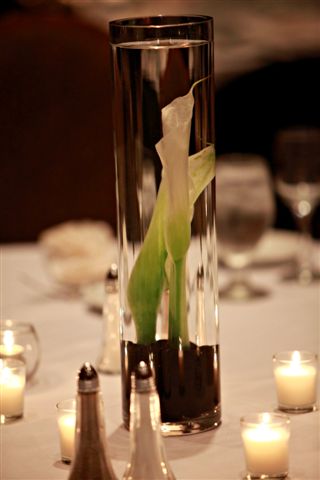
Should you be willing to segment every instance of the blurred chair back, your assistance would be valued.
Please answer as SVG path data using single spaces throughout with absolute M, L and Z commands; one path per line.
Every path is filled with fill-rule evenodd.
M 116 222 L 115 180 L 112 139 L 111 88 L 108 35 L 69 14 L 45 14 L 11 13 L 0 17 L 0 144 L 1 166 L 1 242 L 31 241 L 36 239 L 41 230 L 66 220 L 88 218 L 106 220 L 115 230 Z
M 274 63 L 255 71 L 239 77 L 217 90 L 216 97 L 216 147 L 218 155 L 235 152 L 259 154 L 268 160 L 271 171 L 274 171 L 274 161 L 273 144 L 278 131 L 291 126 L 315 126 L 320 127 L 320 98 L 319 94 L 320 76 L 320 48 L 317 56 L 307 56 L 294 60 Z M 278 200 L 278 211 L 276 226 L 284 228 L 295 228 L 294 221 L 287 208 Z M 320 212 L 315 216 L 314 229 L 314 234 L 320 237 L 319 216 Z

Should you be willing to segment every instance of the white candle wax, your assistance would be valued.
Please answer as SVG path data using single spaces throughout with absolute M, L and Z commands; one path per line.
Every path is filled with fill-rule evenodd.
M 65 414 L 61 414 L 58 419 L 59 435 L 60 440 L 61 456 L 63 460 L 72 460 L 74 452 L 75 434 L 75 430 L 76 416 L 75 412 L 70 412 Z
M 25 384 L 25 377 L 23 374 L 15 373 L 9 367 L 5 366 L 0 366 L 0 412 L 1 416 L 8 417 L 18 417 L 23 415 L 24 394 Z
M 276 383 L 278 402 L 280 406 L 296 408 L 315 404 L 316 400 L 316 385 L 317 371 L 316 366 L 311 364 L 308 362 L 301 361 L 301 357 L 298 351 L 293 352 L 291 361 L 284 363 L 279 362 L 274 369 L 274 374 Z
M 289 433 L 286 427 L 277 425 L 269 424 L 264 422 L 258 425 L 245 427 L 242 432 L 242 438 L 244 446 L 245 456 L 247 468 L 249 473 L 255 475 L 271 475 L 284 474 L 288 472 L 289 456 L 288 447 Z

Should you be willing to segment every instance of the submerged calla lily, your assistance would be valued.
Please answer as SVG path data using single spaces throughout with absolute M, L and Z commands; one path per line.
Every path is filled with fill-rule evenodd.
M 166 214 L 164 217 L 164 227 L 166 247 L 168 252 L 173 260 L 179 260 L 183 258 L 187 251 L 190 243 L 191 229 L 189 215 L 189 181 L 188 154 L 192 114 L 194 101 L 191 89 L 187 95 L 178 98 L 162 109 L 162 118 L 163 138 L 155 145 L 163 166 L 162 178 L 167 190 L 167 202 Z
M 189 157 L 188 156 L 191 124 L 194 101 L 192 92 L 194 85 L 187 94 L 174 100 L 162 110 L 163 138 L 157 143 L 156 148 L 163 166 L 162 177 L 152 218 L 138 257 L 130 276 L 127 294 L 128 300 L 135 323 L 138 343 L 148 344 L 153 342 L 155 338 L 157 314 L 166 278 L 169 286 L 169 338 L 173 342 L 185 345 L 189 344 L 187 321 L 186 288 L 186 257 L 190 243 L 193 206 L 197 198 L 214 177 L 214 150 L 212 145 Z
M 190 244 L 191 230 L 189 211 L 189 174 L 188 159 L 190 132 L 194 100 L 191 88 L 187 95 L 177 98 L 167 106 L 162 109 L 162 118 L 163 138 L 157 143 L 156 148 L 163 166 L 162 176 L 167 192 L 167 200 L 164 218 L 164 226 L 165 244 L 169 257 L 167 264 L 169 291 L 169 338 L 175 343 L 188 344 L 187 312 L 186 289 L 185 285 L 186 277 L 186 255 Z

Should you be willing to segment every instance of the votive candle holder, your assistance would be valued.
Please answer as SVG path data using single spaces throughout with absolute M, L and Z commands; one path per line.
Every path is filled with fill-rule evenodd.
M 15 358 L 11 358 L 7 359 L 0 359 L 0 420 L 1 424 L 8 423 L 23 417 L 24 405 L 24 396 L 26 380 L 26 367 L 24 362 Z
M 278 401 L 278 409 L 288 413 L 303 413 L 310 412 L 316 409 L 317 395 L 317 378 L 318 374 L 317 363 L 317 355 L 313 353 L 305 351 L 299 351 L 286 351 L 278 353 L 273 356 L 273 369 L 276 386 L 277 397 Z
M 74 455 L 75 443 L 76 410 L 76 400 L 72 398 L 60 401 L 56 406 L 57 410 L 57 420 L 58 424 L 59 438 L 61 457 L 62 462 L 67 463 L 71 463 Z
M 289 468 L 289 443 L 290 431 L 289 427 L 290 421 L 288 416 L 281 414 L 265 412 L 243 416 L 240 420 L 241 430 L 241 435 L 244 449 L 245 461 L 247 470 L 243 478 L 248 479 L 283 479 L 287 477 Z

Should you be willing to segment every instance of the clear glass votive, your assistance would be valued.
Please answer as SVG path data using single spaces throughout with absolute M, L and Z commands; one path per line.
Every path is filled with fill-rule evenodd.
M 26 369 L 25 364 L 23 361 L 13 358 L 7 359 L 0 359 L 0 420 L 1 424 L 9 423 L 22 417 L 24 408 L 24 395 L 26 379 Z
M 37 333 L 33 325 L 29 323 L 15 321 L 10 319 L 1 321 L 0 330 L 0 358 L 5 359 L 14 358 L 23 361 L 26 365 L 26 380 L 29 382 L 36 372 L 40 362 L 40 347 Z
M 285 351 L 273 355 L 273 368 L 277 394 L 279 410 L 289 413 L 304 413 L 312 411 L 316 409 L 317 395 L 317 355 L 306 351 Z
M 244 478 L 249 479 L 283 479 L 287 477 L 289 468 L 289 442 L 290 432 L 289 427 L 290 421 L 287 415 L 265 412 L 263 413 L 258 413 L 245 416 L 240 419 L 241 433 L 244 450 L 247 473 Z
M 61 401 L 56 405 L 58 418 L 57 419 L 58 423 L 59 437 L 61 456 L 61 460 L 65 463 L 71 463 L 74 454 L 75 440 L 76 412 L 76 399 L 67 399 Z

